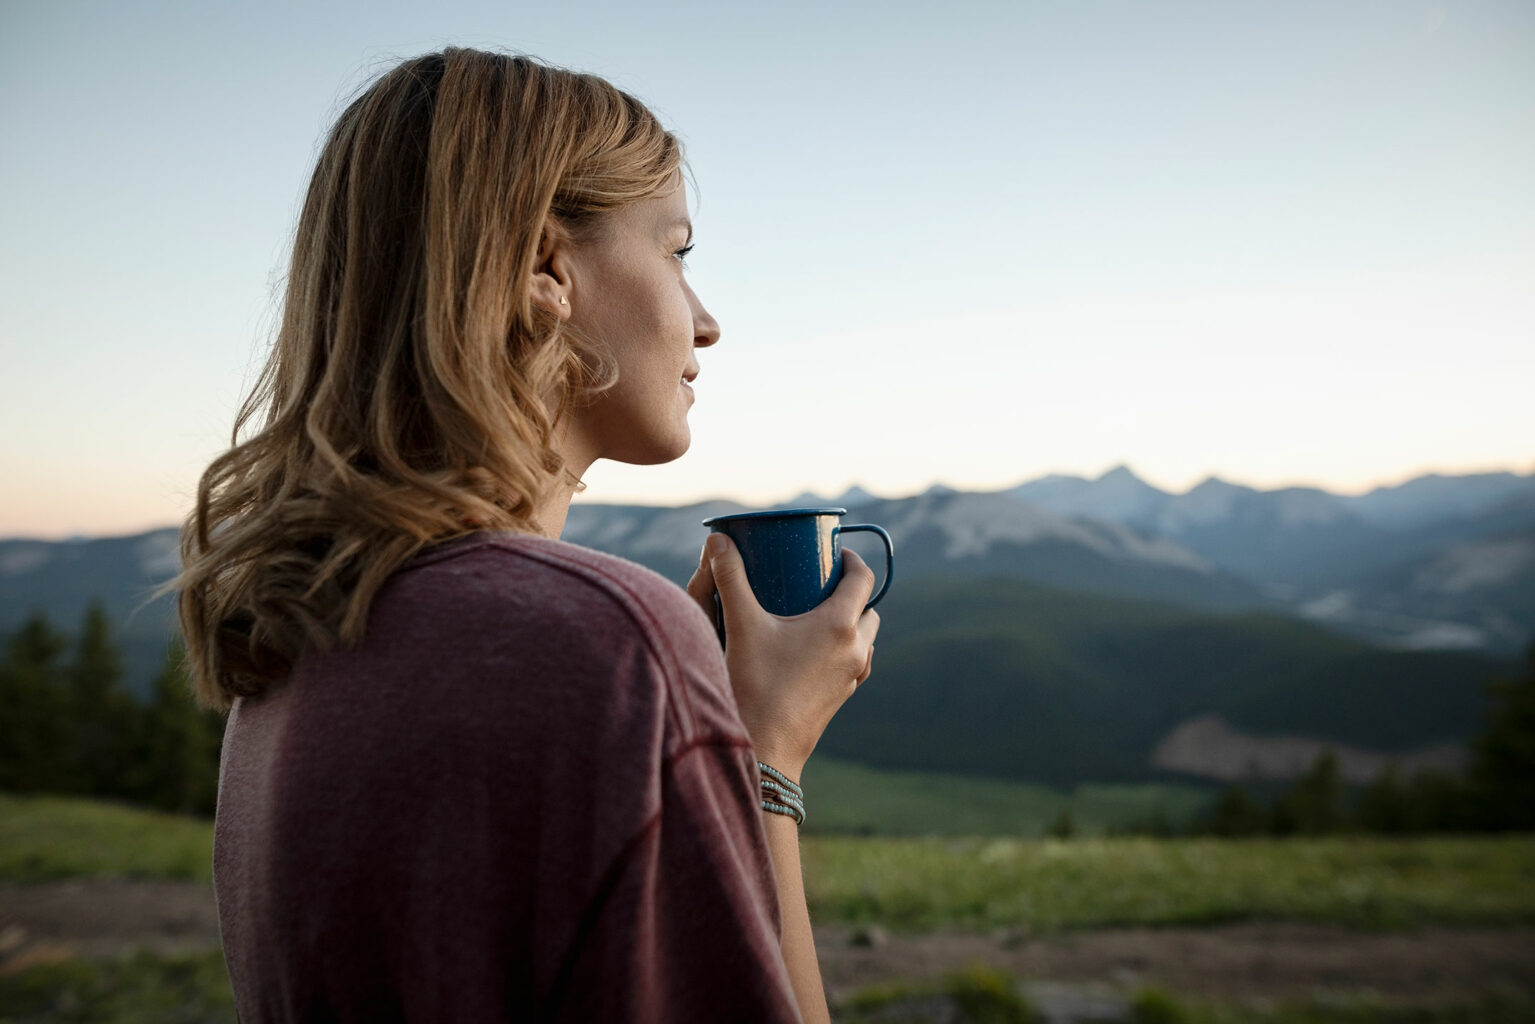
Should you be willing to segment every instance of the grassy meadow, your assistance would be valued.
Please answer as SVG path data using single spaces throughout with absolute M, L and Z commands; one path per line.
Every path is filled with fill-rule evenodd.
M 816 920 L 878 924 L 899 930 L 970 929 L 1016 926 L 1045 931 L 1121 926 L 1193 926 L 1256 920 L 1301 921 L 1375 930 L 1439 925 L 1453 927 L 1535 925 L 1535 837 L 1516 837 L 1217 839 L 1098 838 L 1063 840 L 1003 839 L 879 839 L 806 837 L 803 853 L 808 901 Z
M 1092 835 L 1064 840 L 1036 838 L 1040 828 L 1067 807 L 1086 832 L 1138 821 L 1157 808 L 1171 819 L 1195 807 L 1202 794 L 1165 787 L 1084 787 L 1070 796 L 1000 783 L 968 790 L 966 781 L 916 776 L 890 777 L 828 762 L 806 776 L 812 814 L 851 833 L 871 821 L 895 833 L 932 820 L 937 836 L 806 834 L 802 843 L 811 916 L 820 924 L 880 925 L 893 932 L 1017 928 L 1043 933 L 1121 926 L 1198 926 L 1240 921 L 1306 921 L 1374 931 L 1425 927 L 1527 927 L 1535 925 L 1535 836 L 1493 837 L 1267 839 L 1145 838 Z M 5 888 L 72 878 L 169 879 L 208 884 L 212 837 L 211 822 L 79 799 L 0 795 L 0 912 Z M 52 1021 L 140 1021 L 233 1022 L 226 974 L 218 951 L 171 957 L 126 950 L 116 959 L 0 963 L 0 1024 Z M 1150 990 L 1127 995 L 1125 1021 L 1147 1024 L 1433 1021 L 1496 1022 L 1535 1019 L 1535 995 L 1503 992 L 1456 1006 L 1410 1009 L 1362 1001 L 1248 1006 Z M 935 983 L 871 987 L 838 1008 L 837 1020 L 923 1020 L 910 1009 L 931 1001 L 935 1019 L 1038 1021 L 1017 979 L 983 971 Z M 949 1004 L 965 1008 L 961 1019 L 945 1015 Z
M 920 838 L 808 835 L 802 840 L 807 896 L 814 919 L 827 924 L 879 924 L 899 930 L 1024 926 L 1043 931 L 1118 926 L 1196 925 L 1255 920 L 1304 921 L 1367 929 L 1535 925 L 1535 836 L 1487 837 L 1256 839 L 1097 837 L 1062 840 L 989 836 Z M 0 795 L 0 885 L 83 877 L 210 881 L 212 822 L 78 799 Z
M 116 804 L 66 797 L 22 797 L 0 793 L 0 883 L 26 883 L 75 878 L 169 879 L 211 882 L 212 823 L 202 819 L 149 811 Z
M 1143 826 L 1150 821 L 1185 823 L 1213 801 L 1215 790 L 1193 785 L 1078 785 L 1070 794 L 1042 785 L 972 777 L 869 769 L 858 764 L 817 756 L 807 765 L 802 782 L 807 794 L 806 835 L 843 834 L 866 836 L 1040 836 L 1066 812 L 1080 834 L 1091 835 Z

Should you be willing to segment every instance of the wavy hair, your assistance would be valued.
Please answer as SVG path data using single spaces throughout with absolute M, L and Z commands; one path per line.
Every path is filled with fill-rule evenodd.
M 226 708 L 236 696 L 259 694 L 288 674 L 302 649 L 360 642 L 372 601 L 393 571 L 425 546 L 482 528 L 535 532 L 534 509 L 567 472 L 551 441 L 569 405 L 612 384 L 617 372 L 610 359 L 530 300 L 530 281 L 543 231 L 562 231 L 580 242 L 597 231 L 602 214 L 668 190 L 683 165 L 680 144 L 641 103 L 598 77 L 558 69 L 527 57 L 451 48 L 400 63 L 368 86 L 342 114 L 325 141 L 300 215 L 275 343 L 259 379 L 237 414 L 230 448 L 207 467 L 182 533 L 183 572 L 165 588 L 179 592 L 179 614 L 196 695 L 207 706 Z M 260 415 L 261 427 L 242 442 L 241 432 Z

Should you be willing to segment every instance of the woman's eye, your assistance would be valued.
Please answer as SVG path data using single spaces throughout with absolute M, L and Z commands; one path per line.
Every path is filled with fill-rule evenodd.
M 687 267 L 686 258 L 693 250 L 694 246 L 690 244 L 674 252 L 674 256 L 685 268 Z

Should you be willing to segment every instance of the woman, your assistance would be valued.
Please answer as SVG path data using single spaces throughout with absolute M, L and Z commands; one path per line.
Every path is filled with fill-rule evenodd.
M 729 542 L 712 540 L 685 592 L 635 565 L 556 540 L 582 473 L 599 457 L 644 464 L 674 460 L 687 449 L 697 354 L 721 333 L 683 276 L 691 237 L 678 143 L 642 105 L 605 82 L 520 58 L 455 48 L 399 64 L 345 110 L 323 148 L 300 218 L 279 333 L 260 382 L 237 416 L 234 446 L 208 468 L 184 533 L 180 613 L 200 699 L 231 709 L 224 750 L 215 841 L 215 885 L 228 965 L 242 1020 L 827 1020 L 802 886 L 793 785 L 832 714 L 869 674 L 878 616 L 864 610 L 873 575 L 849 552 L 843 584 L 820 609 L 788 620 L 761 611 Z M 731 643 L 723 655 L 705 613 L 718 590 Z M 239 432 L 261 410 L 264 423 L 243 442 Z

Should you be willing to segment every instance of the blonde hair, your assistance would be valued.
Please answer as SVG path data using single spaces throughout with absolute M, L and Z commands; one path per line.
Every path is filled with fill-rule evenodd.
M 324 144 L 300 216 L 277 337 L 261 376 L 237 415 L 229 449 L 207 467 L 182 534 L 183 572 L 173 581 L 196 694 L 205 705 L 226 708 L 235 696 L 258 694 L 288 674 L 302 649 L 360 642 L 372 601 L 390 575 L 425 545 L 483 528 L 535 532 L 534 509 L 565 471 L 552 445 L 553 431 L 568 405 L 613 383 L 611 360 L 530 301 L 530 282 L 544 230 L 582 239 L 600 228 L 601 214 L 672 188 L 683 161 L 679 143 L 641 103 L 598 77 L 557 69 L 527 57 L 451 48 L 401 63 L 372 83 L 342 114 Z M 243 442 L 240 432 L 264 409 L 264 426 Z

